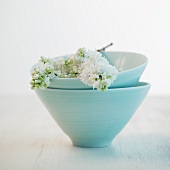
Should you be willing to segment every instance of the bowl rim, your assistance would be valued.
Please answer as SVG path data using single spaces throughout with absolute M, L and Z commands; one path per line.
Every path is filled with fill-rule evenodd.
M 53 90 L 57 91 L 61 91 L 74 92 L 72 91 L 76 92 L 74 91 L 79 92 L 96 92 L 107 93 L 111 91 L 124 91 L 138 89 L 149 87 L 150 89 L 151 85 L 151 84 L 147 82 L 139 82 L 135 85 L 137 86 L 124 87 L 114 88 L 110 88 L 107 90 L 103 92 L 101 91 L 96 90 L 98 89 L 82 89 L 84 90 L 80 89 L 65 89 L 57 88 L 47 87 L 47 88 L 43 90 L 47 91 L 45 90 L 49 91 L 48 90 L 50 91 Z M 42 90 L 40 89 L 34 89 L 37 90 Z

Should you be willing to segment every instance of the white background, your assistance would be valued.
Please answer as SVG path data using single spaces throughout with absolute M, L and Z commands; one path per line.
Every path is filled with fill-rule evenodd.
M 31 78 L 29 74 L 30 67 L 38 60 L 41 55 L 48 57 L 53 57 L 74 52 L 80 47 L 85 47 L 91 49 L 99 48 L 111 42 L 115 44 L 110 50 L 132 51 L 141 53 L 147 55 L 149 59 L 149 63 L 142 77 L 142 81 L 147 81 L 153 84 L 149 95 L 166 95 L 170 94 L 170 1 L 166 0 L 120 0 L 118 1 L 110 0 L 28 0 L 0 0 L 0 94 L 33 94 L 34 92 L 30 90 L 29 82 Z

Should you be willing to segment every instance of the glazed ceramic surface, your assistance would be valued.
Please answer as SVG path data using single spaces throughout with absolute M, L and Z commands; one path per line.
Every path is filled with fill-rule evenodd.
M 109 63 L 115 66 L 119 71 L 117 78 L 110 87 L 112 88 L 121 87 L 126 87 L 135 86 L 139 80 L 143 72 L 144 71 L 148 61 L 146 56 L 137 53 L 127 52 L 102 52 L 102 55 L 106 57 L 108 59 Z M 88 86 L 83 83 L 77 78 L 53 78 L 49 87 L 53 88 L 66 89 L 92 89 L 92 87 Z
M 36 89 L 36 93 L 48 110 L 51 115 L 61 128 L 70 138 L 75 146 L 86 147 L 103 147 L 111 145 L 112 141 L 117 134 L 121 131 L 130 119 L 142 102 L 147 94 L 150 88 L 150 84 L 140 82 L 135 87 L 110 89 L 104 92 L 99 91 L 95 90 L 70 90 L 52 89 L 48 88 L 44 90 L 40 90 Z

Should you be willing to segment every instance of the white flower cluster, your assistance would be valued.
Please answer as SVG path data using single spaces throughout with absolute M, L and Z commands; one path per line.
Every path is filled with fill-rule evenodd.
M 31 83 L 32 87 L 31 86 L 32 89 L 37 88 L 43 89 L 49 86 L 50 82 L 50 79 L 56 76 L 56 77 L 61 78 L 78 78 L 85 84 L 94 88 L 96 88 L 101 91 L 104 91 L 108 89 L 108 88 L 113 82 L 116 78 L 118 74 L 118 70 L 113 66 L 109 64 L 108 60 L 104 57 L 102 55 L 100 52 L 87 50 L 84 48 L 80 48 L 75 54 L 71 56 L 59 57 L 55 59 L 52 61 L 49 59 L 45 58 L 41 58 L 41 59 L 38 64 L 34 65 L 31 71 L 32 77 Z
M 82 71 L 79 76 L 80 80 L 85 84 L 94 88 L 96 88 L 101 91 L 104 91 L 108 89 L 108 88 L 113 82 L 116 78 L 118 74 L 118 70 L 115 67 L 115 66 L 110 65 L 108 61 L 105 57 L 102 57 L 101 53 L 100 53 L 96 51 L 90 51 L 88 60 L 81 65 L 82 69 Z
M 38 63 L 33 66 L 30 72 L 31 72 L 32 78 L 31 83 L 30 81 L 31 87 L 31 89 L 40 88 L 38 89 L 43 89 L 47 88 L 50 84 L 51 83 L 50 80 L 51 78 L 55 77 L 54 70 L 53 61 L 50 59 L 43 57 L 42 56 Z
M 88 56 L 85 54 L 87 54 L 87 50 L 84 48 L 80 48 L 80 50 L 79 48 L 75 54 L 70 56 L 60 57 L 56 58 L 54 62 L 55 72 L 56 75 L 61 78 L 73 78 L 77 77 L 78 79 L 80 72 L 81 74 L 82 69 L 81 68 L 82 63 L 83 63 L 87 60 Z

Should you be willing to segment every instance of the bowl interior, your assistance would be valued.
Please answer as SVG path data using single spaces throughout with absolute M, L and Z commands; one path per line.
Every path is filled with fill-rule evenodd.
M 102 55 L 106 57 L 110 64 L 114 65 L 120 72 L 132 69 L 139 66 L 144 64 L 147 63 L 147 57 L 143 55 L 138 53 L 128 52 L 118 52 L 114 51 L 116 52 L 106 51 L 108 52 L 102 52 Z

